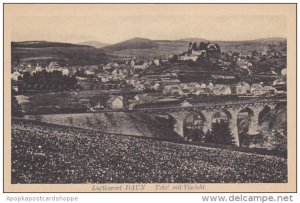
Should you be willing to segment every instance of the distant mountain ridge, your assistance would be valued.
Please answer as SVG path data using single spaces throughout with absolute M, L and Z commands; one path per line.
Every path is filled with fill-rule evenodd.
M 90 47 L 92 46 L 83 45 L 79 45 L 70 43 L 58 42 L 40 41 L 24 41 L 16 42 L 12 41 L 11 44 L 12 48 L 31 48 L 38 48 L 55 47 Z
M 110 45 L 111 44 L 104 43 L 97 41 L 83 41 L 85 42 L 76 43 L 79 45 L 85 45 L 92 46 L 96 48 L 102 48 Z
M 27 63 L 31 64 L 34 63 L 38 63 L 41 65 L 48 65 L 51 61 L 55 60 L 61 65 L 94 65 L 106 62 L 108 59 L 108 57 L 102 49 L 97 49 L 91 46 L 74 44 L 68 43 L 52 42 L 42 41 L 24 41 L 22 42 L 11 42 L 11 62 L 14 66 L 20 63 Z
M 71 65 L 93 65 L 103 63 L 113 58 L 123 60 L 126 58 L 130 58 L 135 57 L 139 59 L 147 59 L 156 57 L 160 57 L 165 60 L 170 54 L 179 54 L 187 50 L 189 41 L 200 43 L 200 41 L 209 41 L 202 38 L 186 38 L 178 40 L 154 40 L 143 38 L 133 38 L 118 43 L 106 46 L 102 48 L 95 48 L 95 46 L 102 46 L 103 43 L 92 41 L 88 41 L 84 44 L 77 44 L 56 42 L 40 41 L 11 42 L 12 54 L 12 64 L 20 63 L 20 61 L 28 63 L 37 61 L 40 62 L 47 63 L 52 60 L 62 61 L 63 63 Z M 265 51 L 271 46 L 275 46 L 279 50 L 287 49 L 287 39 L 283 38 L 266 38 L 262 39 L 241 41 L 210 41 L 213 43 L 219 43 L 222 52 L 229 52 L 236 51 L 245 52 L 254 50 Z
M 199 42 L 203 41 L 204 42 L 209 41 L 209 40 L 202 38 L 182 38 L 184 39 L 180 39 L 176 41 L 188 41 L 195 42 Z
M 108 46 L 103 48 L 104 50 L 109 51 L 118 51 L 126 49 L 146 49 L 157 48 L 158 46 L 158 44 L 154 41 L 149 39 L 143 38 L 133 38 L 128 40 L 127 40 Z
M 166 58 L 172 54 L 179 54 L 187 50 L 189 41 L 198 43 L 202 41 L 206 42 L 209 41 L 213 43 L 218 43 L 220 46 L 222 51 L 227 52 L 238 51 L 242 52 L 247 51 L 257 50 L 264 51 L 268 49 L 269 45 L 274 45 L 281 49 L 287 48 L 286 47 L 287 42 L 285 38 L 267 38 L 254 40 L 236 41 L 214 41 L 201 38 L 185 38 L 177 40 L 154 40 L 143 38 L 135 38 L 123 41 L 103 48 L 103 50 L 122 57 L 127 56 L 133 56 L 146 59 L 147 58 L 159 57 Z

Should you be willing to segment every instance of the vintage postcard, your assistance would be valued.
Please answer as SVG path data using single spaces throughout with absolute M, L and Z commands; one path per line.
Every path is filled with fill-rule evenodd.
M 4 4 L 4 192 L 296 192 L 296 4 Z

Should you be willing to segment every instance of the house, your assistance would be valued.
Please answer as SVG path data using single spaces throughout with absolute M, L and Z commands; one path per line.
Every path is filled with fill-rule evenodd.
M 108 63 L 104 66 L 103 67 L 104 72 L 105 71 L 109 71 L 116 68 L 119 68 L 119 65 L 116 63 Z
M 12 88 L 17 94 L 19 90 L 18 85 L 13 85 Z
M 281 70 L 281 74 L 282 76 L 286 76 L 287 74 L 287 69 L 285 68 Z
M 63 68 L 62 71 L 62 75 L 69 75 L 69 69 L 65 68 Z
M 251 94 L 251 88 L 250 84 L 247 83 L 243 81 L 241 82 L 237 82 L 239 83 L 234 84 L 231 86 L 232 94 L 239 95 L 247 95 Z
M 275 88 L 275 92 L 278 94 L 282 94 L 286 93 L 287 89 L 287 84 L 285 79 L 282 78 L 284 77 L 280 78 L 276 80 L 273 81 L 273 87 Z
M 263 95 L 269 95 L 267 96 L 274 95 L 276 90 L 275 89 L 274 87 L 270 86 L 264 86 L 262 90 Z
M 85 74 L 88 75 L 94 75 L 96 73 L 93 71 L 89 70 L 85 70 Z
M 251 89 L 249 90 L 251 90 L 251 94 L 254 95 L 261 95 L 263 91 L 262 92 L 263 86 L 260 84 L 256 83 L 251 85 Z
M 214 86 L 214 84 L 210 82 L 207 86 L 207 87 L 211 92 L 213 90 Z
M 278 94 L 285 94 L 287 91 L 287 85 L 285 84 L 278 84 L 273 86 L 275 89 L 275 93 Z
M 62 69 L 58 63 L 59 62 L 53 61 L 47 66 L 45 70 L 48 72 L 58 71 L 62 72 Z M 35 72 L 37 72 L 36 70 Z
M 101 77 L 101 81 L 102 83 L 106 83 L 110 81 L 110 80 L 109 76 L 106 75 Z
M 20 75 L 21 78 L 22 76 L 22 74 L 18 71 L 14 71 L 11 75 L 11 79 L 15 81 L 17 81 Z
M 136 83 L 136 79 L 127 79 L 126 82 L 128 85 L 134 85 Z
M 70 67 L 69 69 L 69 73 L 70 75 L 74 75 L 77 71 L 78 70 L 74 67 Z
M 135 83 L 134 85 L 136 90 L 140 92 L 144 91 L 145 89 L 145 85 L 140 83 Z
M 151 86 L 151 89 L 154 90 L 158 90 L 160 88 L 160 84 L 157 82 Z
M 153 62 L 155 65 L 155 66 L 159 66 L 160 64 L 160 60 L 158 59 L 154 59 Z
M 76 80 L 81 81 L 83 81 L 87 79 L 88 78 L 76 76 Z
M 139 94 L 135 95 L 134 99 L 135 99 L 134 103 L 142 104 L 145 103 L 157 103 L 159 101 L 159 97 L 154 95 L 148 94 Z
M 59 62 L 53 61 L 51 62 L 50 63 L 48 66 L 49 69 L 56 69 L 60 68 L 60 65 L 57 63 Z
M 108 107 L 111 109 L 123 109 L 123 97 L 121 96 L 116 96 L 118 97 L 113 97 L 108 100 L 107 103 Z
M 133 110 L 136 104 L 137 103 L 130 103 L 128 107 L 129 110 Z
M 111 78 L 111 80 L 115 81 L 119 81 L 123 79 L 123 76 L 121 75 L 112 75 Z
M 170 83 L 168 82 L 175 83 L 180 83 L 180 79 L 179 81 L 177 73 L 168 73 L 164 74 L 160 76 L 160 79 L 163 83 L 164 82 Z
M 192 107 L 193 105 L 189 103 L 189 102 L 185 100 L 185 101 L 180 104 L 180 107 Z
M 251 87 L 251 93 L 254 95 L 260 96 L 261 95 L 271 95 L 275 94 L 276 90 L 274 87 L 270 86 L 263 86 L 260 84 L 253 84 Z
M 183 95 L 183 93 L 181 89 L 177 86 L 172 86 L 174 87 L 171 87 L 170 91 L 170 95 L 174 96 L 178 96 Z
M 209 44 L 206 46 L 207 55 L 209 56 L 213 55 L 217 53 L 221 53 L 220 47 L 216 44 L 211 43 L 207 43 Z
M 103 70 L 106 71 L 108 71 L 112 69 L 111 63 L 108 64 L 104 66 L 103 65 Z
M 185 90 L 185 89 L 189 89 L 189 86 L 185 83 L 180 83 L 179 85 L 180 89 Z
M 35 68 L 30 65 L 26 65 L 28 66 L 25 68 L 23 72 L 27 72 L 31 74 L 32 75 L 34 74 L 31 72 L 36 72 Z
M 139 61 L 140 62 L 136 62 L 133 66 L 134 70 L 143 70 L 149 67 L 149 64 L 147 62 Z
M 192 91 L 192 90 L 201 88 L 201 85 L 195 82 L 192 82 L 187 84 L 190 90 Z
M 198 56 L 203 55 L 201 56 L 206 56 L 206 50 L 199 50 L 201 51 L 192 50 L 192 51 L 191 55 L 194 56 Z
M 161 79 L 162 82 L 170 82 L 171 78 L 167 76 L 162 76 Z
M 130 67 L 134 67 L 135 63 L 135 60 L 131 60 L 131 62 L 129 62 Z
M 191 95 L 191 91 L 188 89 L 184 89 L 179 92 L 180 96 L 187 96 Z
M 207 88 L 207 85 L 204 83 L 203 82 L 200 86 L 201 89 L 206 88 Z
M 44 69 L 40 66 L 39 65 L 38 63 L 36 67 L 35 66 L 35 71 L 39 72 L 43 70 Z
M 216 84 L 213 89 L 212 91 L 214 95 L 229 95 L 231 94 L 231 90 L 230 86 L 221 84 Z
M 287 84 L 285 79 L 283 79 L 283 77 L 280 78 L 273 81 L 273 86 L 276 85 L 284 85 L 285 84 L 286 85 Z
M 136 101 L 140 101 L 141 100 L 147 96 L 147 94 L 138 94 L 134 96 L 134 98 Z
M 195 90 L 192 92 L 192 94 L 197 96 L 202 95 L 209 95 L 210 94 L 210 90 L 207 88 L 203 88 Z
M 174 89 L 179 89 L 179 86 L 177 85 L 166 85 L 165 87 L 164 85 L 163 94 L 168 95 L 172 94 L 171 93 L 171 89 L 173 88 Z
M 193 60 L 191 61 L 196 61 L 198 59 L 198 55 L 189 55 L 188 53 L 184 53 L 184 54 L 178 56 L 178 60 L 182 61 Z
M 236 62 L 236 63 L 240 68 L 247 69 L 253 66 L 252 63 L 249 62 L 243 59 L 239 58 L 238 58 Z

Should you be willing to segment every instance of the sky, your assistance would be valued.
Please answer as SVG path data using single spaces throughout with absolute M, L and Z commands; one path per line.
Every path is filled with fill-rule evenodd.
M 213 9 L 209 9 L 204 11 L 202 7 L 195 11 L 192 9 L 171 9 L 167 10 L 150 8 L 145 10 L 131 7 L 127 7 L 123 9 L 108 8 L 98 7 L 91 9 L 86 8 L 82 9 L 75 9 L 72 13 L 72 8 L 56 9 L 47 8 L 41 11 L 24 8 L 11 18 L 11 41 L 18 41 L 42 40 L 51 41 L 75 43 L 92 40 L 112 44 L 136 37 L 146 38 L 156 40 L 176 40 L 184 38 L 202 38 L 210 40 L 218 40 L 231 41 L 248 40 L 273 37 L 286 37 L 287 23 L 286 17 L 279 13 L 271 13 L 271 15 L 264 15 L 254 12 L 238 12 L 231 14 L 225 13 L 223 8 L 220 13 Z

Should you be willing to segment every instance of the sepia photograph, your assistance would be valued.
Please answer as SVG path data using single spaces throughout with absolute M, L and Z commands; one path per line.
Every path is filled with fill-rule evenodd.
M 296 190 L 296 4 L 4 4 L 4 174 L 4 191 L 9 192 L 212 192 L 292 192 Z

